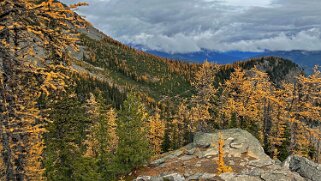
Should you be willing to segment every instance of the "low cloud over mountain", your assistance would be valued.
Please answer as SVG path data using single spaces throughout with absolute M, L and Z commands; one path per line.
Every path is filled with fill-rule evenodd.
M 142 45 L 146 48 L 171 53 L 185 53 L 198 51 L 204 49 L 223 51 L 237 50 L 242 51 L 250 51 L 277 50 L 287 51 L 292 50 L 321 50 L 321 1 L 317 0 L 264 0 L 260 1 L 254 0 L 175 0 L 93 0 L 89 2 L 91 8 L 83 8 L 78 11 L 100 29 L 111 36 L 125 43 L 136 44 Z M 67 3 L 71 3 L 75 0 L 63 0 Z

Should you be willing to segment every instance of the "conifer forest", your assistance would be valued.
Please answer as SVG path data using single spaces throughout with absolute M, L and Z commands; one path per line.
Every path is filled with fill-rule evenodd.
M 196 132 L 217 133 L 222 130 L 238 128 L 249 132 L 257 139 L 267 155 L 273 160 L 284 161 L 291 155 L 297 155 L 321 165 L 321 69 L 317 64 L 311 73 L 307 73 L 297 64 L 288 59 L 274 56 L 256 57 L 228 64 L 220 64 L 205 60 L 201 63 L 159 57 L 116 40 L 102 33 L 75 11 L 86 6 L 91 9 L 90 2 L 67 5 L 55 0 L 0 0 L 0 180 L 7 181 L 94 181 L 133 180 L 132 174 L 148 165 L 151 161 L 161 158 L 163 154 L 177 150 L 193 142 L 194 136 Z M 227 140 L 220 133 L 218 142 L 212 145 L 218 149 L 218 160 L 212 163 L 218 166 L 212 169 L 217 174 L 237 171 L 236 167 L 223 160 L 228 153 L 224 144 Z

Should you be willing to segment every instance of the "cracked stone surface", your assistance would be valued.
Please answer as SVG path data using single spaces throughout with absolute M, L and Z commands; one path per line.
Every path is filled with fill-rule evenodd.
M 225 163 L 233 169 L 232 173 L 217 174 L 217 170 L 218 150 L 217 145 L 219 137 L 217 133 L 196 133 L 192 143 L 177 150 L 163 154 L 158 159 L 151 162 L 149 166 L 137 170 L 134 175 L 134 180 L 138 181 L 150 181 L 169 180 L 174 181 L 191 180 L 248 181 L 302 181 L 306 180 L 317 181 L 321 181 L 321 166 L 307 159 L 295 156 L 290 157 L 282 164 L 278 161 L 272 160 L 269 156 L 265 154 L 263 149 L 258 140 L 248 132 L 240 129 L 231 129 L 221 131 L 224 141 Z

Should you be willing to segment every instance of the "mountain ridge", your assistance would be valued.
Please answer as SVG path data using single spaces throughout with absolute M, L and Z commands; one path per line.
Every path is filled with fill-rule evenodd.
M 271 51 L 267 50 L 262 52 L 240 51 L 229 51 L 225 52 L 202 49 L 201 51 L 189 53 L 168 53 L 160 51 L 145 49 L 140 46 L 134 46 L 132 47 L 137 47 L 138 49 L 142 49 L 145 51 L 162 57 L 175 59 L 183 61 L 193 62 L 200 63 L 204 62 L 206 60 L 216 63 L 221 64 L 229 64 L 240 61 L 245 61 L 249 59 L 262 57 L 269 56 L 273 56 L 281 58 L 288 59 L 299 65 L 304 69 L 306 73 L 310 74 L 312 72 L 314 65 L 321 65 L 321 51 L 292 50 L 290 51 Z

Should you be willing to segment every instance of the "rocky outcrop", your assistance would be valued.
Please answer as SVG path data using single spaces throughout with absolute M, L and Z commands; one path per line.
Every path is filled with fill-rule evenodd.
M 286 168 L 294 172 L 296 172 L 298 173 L 303 177 L 310 180 L 315 181 L 321 181 L 321 164 L 317 164 L 305 158 L 297 156 L 289 156 L 282 164 L 284 168 Z
M 239 157 L 243 154 L 247 154 L 247 155 L 257 159 L 263 160 L 266 159 L 270 159 L 264 152 L 264 151 L 258 140 L 248 132 L 240 129 L 228 129 L 230 130 L 226 130 L 222 131 L 222 136 L 223 136 L 225 140 L 223 141 L 225 142 L 224 149 L 227 154 L 227 156 Z M 194 140 L 192 144 L 197 147 L 209 147 L 212 145 L 214 145 L 212 149 L 217 152 L 217 146 L 215 146 L 218 142 L 218 134 L 216 133 L 200 133 L 200 132 L 195 134 Z
M 276 162 L 266 155 L 258 140 L 248 132 L 240 129 L 231 129 L 221 131 L 224 141 L 225 163 L 233 168 L 233 173 L 226 173 L 218 175 L 216 170 L 217 168 L 218 153 L 217 146 L 219 137 L 217 133 L 196 133 L 194 137 L 194 142 L 180 149 L 164 154 L 158 159 L 151 162 L 149 166 L 136 171 L 136 181 L 159 181 L 168 180 L 172 181 L 191 180 L 215 180 L 238 181 L 257 181 L 255 180 L 274 181 L 280 180 L 285 181 L 299 181 L 310 180 L 315 181 L 321 178 L 320 173 L 319 166 L 308 160 L 296 157 L 290 157 L 287 161 L 282 164 Z

